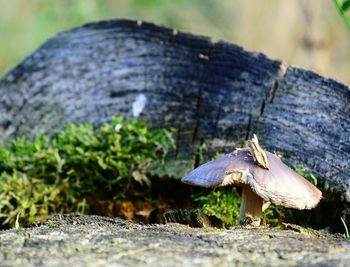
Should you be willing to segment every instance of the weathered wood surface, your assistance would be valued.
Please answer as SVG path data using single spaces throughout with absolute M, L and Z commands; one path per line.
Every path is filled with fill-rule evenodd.
M 43 226 L 20 230 L 8 230 L 0 233 L 0 266 L 12 267 L 33 266 L 37 267 L 72 266 L 198 266 L 342 266 L 348 266 L 350 259 L 350 242 L 339 237 L 308 232 L 297 232 L 293 231 L 261 228 L 238 228 L 222 231 L 211 229 L 195 229 L 180 224 L 152 225 L 144 225 L 134 224 L 117 218 L 113 219 L 99 216 L 71 216 L 54 217 Z
M 288 164 L 302 163 L 317 175 L 324 192 L 333 192 L 332 197 L 337 202 L 339 212 L 350 211 L 350 177 L 347 173 L 350 169 L 350 92 L 349 87 L 305 70 L 268 58 L 262 54 L 247 52 L 235 45 L 221 41 L 216 41 L 148 23 L 125 20 L 115 20 L 89 24 L 59 34 L 48 41 L 0 80 L 0 143 L 5 143 L 16 135 L 23 134 L 32 135 L 37 132 L 54 132 L 69 122 L 88 122 L 100 124 L 109 120 L 114 115 L 124 114 L 128 118 L 136 117 L 156 126 L 169 126 L 177 128 L 177 159 L 188 163 L 178 174 L 188 171 L 194 160 L 194 154 L 199 144 L 206 142 L 210 147 L 228 151 L 256 133 L 266 149 L 283 155 Z

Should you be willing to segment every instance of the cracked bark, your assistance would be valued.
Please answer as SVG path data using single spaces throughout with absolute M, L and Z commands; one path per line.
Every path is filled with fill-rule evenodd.
M 100 124 L 109 121 L 112 116 L 122 114 L 128 119 L 133 119 L 132 104 L 139 95 L 143 94 L 147 100 L 145 108 L 138 118 L 147 122 L 154 127 L 178 126 L 176 154 L 175 158 L 183 163 L 177 173 L 180 177 L 193 166 L 195 154 L 201 139 L 211 148 L 228 152 L 250 137 L 252 133 L 256 133 L 265 149 L 283 154 L 288 164 L 302 163 L 318 176 L 321 187 L 331 198 L 343 200 L 338 203 L 336 215 L 350 210 L 350 179 L 346 172 L 350 167 L 350 90 L 346 86 L 308 71 L 289 66 L 282 62 L 269 59 L 264 54 L 247 52 L 235 45 L 222 41 L 214 42 L 209 38 L 181 32 L 149 23 L 126 20 L 116 20 L 88 24 L 59 34 L 53 37 L 0 80 L 0 143 L 5 143 L 18 135 L 25 134 L 31 136 L 38 131 L 51 133 L 60 129 L 68 122 Z M 215 140 L 223 140 L 219 145 Z

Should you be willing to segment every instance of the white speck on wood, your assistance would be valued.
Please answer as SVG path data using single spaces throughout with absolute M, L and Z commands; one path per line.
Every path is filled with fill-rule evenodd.
M 144 94 L 139 94 L 134 102 L 133 101 L 132 108 L 133 116 L 136 117 L 138 117 L 144 109 L 144 108 L 146 104 L 147 100 Z

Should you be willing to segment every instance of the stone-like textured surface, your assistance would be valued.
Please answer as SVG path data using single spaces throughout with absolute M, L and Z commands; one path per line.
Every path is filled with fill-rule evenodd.
M 350 259 L 350 242 L 343 239 L 330 236 L 312 236 L 287 230 L 280 230 L 259 228 L 238 228 L 230 230 L 224 230 L 191 228 L 178 224 L 156 225 L 143 225 L 133 224 L 120 219 L 112 219 L 104 217 L 71 215 L 59 218 L 55 217 L 43 226 L 20 230 L 8 230 L 0 233 L 0 266 L 36 266 L 164 266 L 288 266 L 348 266 Z
M 51 39 L 0 80 L 0 144 L 20 134 L 32 135 L 38 132 L 54 132 L 69 122 L 90 122 L 98 125 L 109 120 L 111 116 L 123 114 L 128 118 L 138 117 L 154 126 L 175 127 L 177 147 L 172 159 L 184 163 L 173 172 L 180 177 L 189 171 L 195 161 L 195 153 L 201 143 L 205 141 L 210 149 L 232 150 L 233 146 L 238 146 L 255 132 L 265 149 L 282 154 L 288 164 L 302 163 L 318 176 L 320 186 L 325 196 L 326 210 L 336 210 L 323 219 L 336 221 L 340 227 L 339 217 L 346 213 L 350 216 L 350 177 L 347 173 L 350 168 L 350 88 L 334 81 L 295 67 L 288 67 L 279 61 L 271 60 L 262 54 L 250 53 L 235 45 L 220 41 L 216 42 L 206 37 L 196 36 L 149 23 L 126 20 L 116 20 L 88 24 L 59 34 Z

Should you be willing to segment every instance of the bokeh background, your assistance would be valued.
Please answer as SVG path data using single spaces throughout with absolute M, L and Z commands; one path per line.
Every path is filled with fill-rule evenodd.
M 350 81 L 350 31 L 342 20 L 338 13 L 333 0 L 295 0 L 291 1 L 269 0 L 260 1 L 252 0 L 125 0 L 0 0 L 0 75 L 4 74 L 37 48 L 47 39 L 58 32 L 92 21 L 114 18 L 133 18 L 151 21 L 186 31 L 211 36 L 217 39 L 221 39 L 241 45 L 247 50 L 266 53 L 271 58 L 280 59 L 289 63 L 313 70 L 325 76 L 334 78 L 349 85 Z

